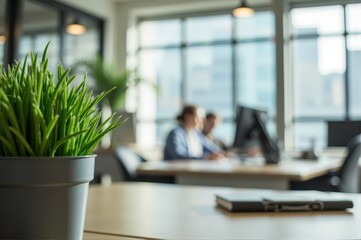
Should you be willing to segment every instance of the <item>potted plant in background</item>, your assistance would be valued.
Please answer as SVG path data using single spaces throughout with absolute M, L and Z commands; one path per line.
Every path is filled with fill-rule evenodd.
M 131 120 L 136 118 L 134 113 L 127 112 L 125 109 L 125 102 L 127 90 L 135 87 L 142 83 L 146 84 L 158 92 L 156 85 L 142 78 L 137 69 L 128 69 L 120 71 L 112 61 L 107 62 L 99 56 L 96 56 L 90 59 L 82 60 L 74 64 L 73 69 L 74 70 L 79 73 L 86 73 L 93 82 L 91 88 L 96 95 L 111 89 L 115 89 L 104 97 L 103 101 L 99 104 L 103 111 L 103 118 L 107 118 L 112 112 L 116 111 L 121 112 L 114 116 L 124 115 L 128 116 Z M 116 147 L 121 136 L 116 131 L 111 134 L 107 134 L 102 141 L 99 150 L 103 153 L 109 151 L 111 146 Z
M 46 56 L 46 47 L 41 60 L 32 53 L 21 63 L 17 62 L 0 73 L 0 239 L 82 239 L 88 187 L 89 181 L 93 179 L 95 157 L 92 152 L 104 135 L 125 122 L 111 116 L 101 124 L 101 115 L 96 105 L 110 92 L 105 92 L 95 97 L 86 85 L 85 79 L 77 86 L 71 86 L 74 77 L 69 77 L 69 70 L 64 70 L 60 63 L 56 75 L 48 70 L 48 60 Z
M 99 94 L 102 92 L 115 88 L 115 89 L 105 96 L 104 98 L 109 104 L 112 110 L 112 111 L 119 110 L 124 108 L 126 92 L 129 88 L 134 87 L 141 83 L 141 82 L 145 82 L 140 75 L 137 70 L 131 70 L 127 69 L 123 71 L 118 71 L 115 65 L 111 62 L 107 64 L 101 57 L 97 56 L 93 58 L 88 60 L 83 60 L 76 63 L 74 67 L 78 72 L 85 71 L 89 77 L 91 77 L 94 82 L 93 90 L 95 94 Z

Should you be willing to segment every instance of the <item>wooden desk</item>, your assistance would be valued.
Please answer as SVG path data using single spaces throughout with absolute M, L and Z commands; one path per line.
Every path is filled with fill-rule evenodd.
M 83 239 L 84 240 L 135 240 L 135 238 L 122 236 L 118 236 L 111 234 L 112 235 L 107 234 L 93 233 L 88 232 L 84 232 Z
M 228 213 L 215 207 L 215 194 L 220 193 L 256 191 L 272 191 L 270 190 L 246 190 L 217 187 L 205 187 L 142 183 L 116 184 L 108 187 L 90 186 L 85 227 L 85 231 L 89 231 L 128 237 L 136 237 L 148 239 L 180 239 L 184 240 L 203 239 L 288 239 L 361 239 L 361 194 L 338 194 L 354 200 L 354 208 L 347 212 L 307 212 L 285 213 Z
M 288 190 L 290 180 L 301 181 L 305 181 L 325 174 L 329 171 L 338 169 L 342 163 L 341 158 L 322 157 L 316 161 L 308 160 L 285 160 L 276 165 L 264 165 L 261 158 L 251 159 L 243 163 L 237 160 L 215 161 L 200 160 L 196 161 L 185 160 L 149 162 L 141 165 L 136 172 L 141 175 L 163 175 L 174 176 L 176 183 L 187 185 L 225 186 L 230 187 L 255 188 L 267 189 Z

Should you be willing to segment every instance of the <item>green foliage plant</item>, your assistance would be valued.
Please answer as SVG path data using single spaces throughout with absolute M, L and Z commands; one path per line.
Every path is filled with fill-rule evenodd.
M 131 87 L 137 86 L 140 82 L 145 82 L 141 77 L 137 70 L 130 70 L 118 71 L 114 63 L 106 63 L 99 55 L 91 59 L 79 61 L 75 64 L 74 68 L 79 71 L 83 70 L 87 72 L 88 76 L 92 78 L 95 82 L 95 86 L 93 89 L 95 94 L 99 94 L 102 92 L 107 91 L 114 88 L 115 89 L 105 96 L 105 98 L 109 103 L 113 111 L 114 110 L 121 109 L 124 105 L 126 93 L 127 90 Z
M 48 60 L 46 55 L 48 44 L 41 59 L 38 54 L 30 52 L 22 62 L 17 62 L 0 72 L 0 156 L 86 156 L 91 154 L 101 140 L 103 136 L 115 128 L 123 124 L 125 120 L 118 118 L 114 118 L 114 114 L 101 123 L 101 113 L 96 105 L 112 90 L 102 93 L 97 96 L 93 96 L 92 92 L 86 84 L 86 75 L 79 85 L 71 85 L 75 77 L 69 75 L 69 69 L 65 70 L 59 62 L 56 78 L 52 72 L 48 70 Z

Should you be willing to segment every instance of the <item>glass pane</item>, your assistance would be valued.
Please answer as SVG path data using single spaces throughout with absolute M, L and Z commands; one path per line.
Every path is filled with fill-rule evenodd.
M 326 116 L 331 117 L 343 116 L 345 113 L 345 85 L 344 78 L 345 66 L 344 39 L 341 37 L 322 37 L 324 38 L 301 40 L 295 40 L 293 43 L 293 56 L 294 102 L 294 115 L 306 117 L 309 116 L 313 117 L 317 116 L 322 117 Z
M 179 19 L 172 20 L 150 21 L 140 22 L 140 47 L 153 46 L 160 46 L 176 44 L 181 44 L 181 23 Z
M 323 147 L 327 146 L 327 124 L 324 122 L 306 122 L 308 123 L 302 122 L 297 122 L 295 123 L 294 124 L 294 148 L 297 149 L 307 149 L 311 147 L 312 145 L 312 141 L 315 140 L 316 147 Z
M 264 37 L 269 38 L 274 36 L 275 26 L 274 18 L 274 14 L 272 12 L 268 11 L 266 12 L 256 12 L 252 17 L 246 18 L 237 18 L 236 38 L 240 39 L 244 39 Z
M 196 47 L 192 47 L 187 49 L 186 63 L 187 75 L 186 102 L 190 103 L 194 103 L 202 107 L 207 111 L 211 110 L 216 112 L 221 116 L 225 118 L 229 117 L 233 117 L 232 104 L 232 66 L 231 47 L 227 45 L 228 46 Z
M 228 146 L 230 147 L 233 145 L 235 134 L 235 124 L 228 121 L 223 120 L 223 122 L 216 126 L 213 133 L 212 132 L 213 136 L 220 140 Z
M 350 4 L 346 6 L 347 27 L 347 31 L 352 32 L 361 32 L 361 4 Z
M 361 67 L 361 35 L 349 35 L 347 41 L 348 41 L 348 45 L 349 69 L 349 82 L 350 86 L 349 90 L 350 96 L 349 95 L 350 105 L 350 113 L 352 118 L 360 119 L 361 117 L 361 73 L 360 71 Z
M 6 0 L 0 0 L 0 64 L 3 64 L 4 60 L 4 48 L 6 39 L 5 35 L 4 28 L 6 9 Z
M 214 16 L 200 17 L 188 18 L 186 21 L 186 36 L 187 42 L 207 42 L 221 40 L 230 40 L 232 32 L 232 24 L 230 15 L 221 15 L 219 16 Z
M 24 1 L 22 16 L 22 32 L 19 43 L 18 59 L 23 59 L 28 51 L 32 50 L 34 52 L 42 52 L 49 41 L 50 43 L 48 50 L 47 55 L 49 59 L 49 67 L 51 70 L 56 72 L 58 61 L 59 63 L 59 37 L 58 32 L 59 20 L 58 22 L 59 17 L 58 13 L 55 9 L 47 7 L 46 6 L 29 1 Z
M 236 68 L 238 80 L 238 87 L 237 92 L 238 96 L 237 103 L 252 107 L 267 109 L 269 116 L 275 116 L 276 105 L 275 56 L 275 51 L 273 42 L 258 42 L 256 43 L 251 43 L 241 44 L 237 46 L 237 68 Z
M 151 149 L 155 147 L 156 143 L 156 124 L 153 122 L 138 122 L 136 127 L 137 131 L 136 130 L 137 147 L 139 147 L 139 149 Z
M 181 70 L 180 49 L 166 49 L 162 50 L 145 50 L 140 53 L 140 70 L 142 75 L 145 79 L 156 83 L 159 90 L 157 95 L 156 108 L 157 119 L 172 119 L 176 117 L 181 107 Z M 149 104 L 147 104 L 146 108 L 149 108 Z M 147 118 L 147 115 L 142 117 Z
M 291 15 L 292 33 L 300 35 L 305 34 L 322 34 L 343 33 L 344 29 L 344 25 L 343 10 L 342 6 L 328 6 L 324 7 L 317 7 L 299 8 L 291 10 Z
M 166 140 L 167 137 L 169 133 L 172 129 L 176 127 L 177 123 L 175 120 L 169 120 L 171 121 L 157 123 L 156 136 L 157 134 L 157 146 L 161 146 L 164 147 Z
M 67 67 L 71 67 L 78 61 L 83 60 L 87 60 L 95 57 L 99 53 L 100 45 L 99 41 L 100 37 L 98 28 L 96 22 L 83 18 L 75 18 L 74 16 L 68 15 L 66 18 L 66 24 L 70 24 L 76 21 L 81 24 L 85 26 L 86 30 L 85 34 L 76 35 L 68 33 L 65 36 L 65 44 L 64 51 L 65 49 L 64 58 L 64 65 Z

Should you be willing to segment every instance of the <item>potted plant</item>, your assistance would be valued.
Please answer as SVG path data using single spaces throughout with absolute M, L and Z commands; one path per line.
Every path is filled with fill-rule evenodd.
M 140 83 L 145 81 L 141 77 L 137 70 L 133 70 L 127 69 L 123 71 L 118 71 L 116 67 L 113 62 L 107 63 L 99 56 L 97 56 L 91 59 L 79 61 L 74 65 L 74 69 L 78 71 L 85 71 L 88 75 L 94 82 L 93 90 L 95 94 L 99 94 L 102 92 L 115 88 L 115 89 L 105 96 L 104 100 L 105 100 L 109 103 L 112 110 L 116 110 L 124 108 L 126 92 L 130 87 L 135 87 Z
M 56 75 L 48 70 L 48 60 L 46 56 L 47 46 L 41 59 L 36 54 L 30 53 L 22 63 L 17 62 L 0 73 L 0 239 L 82 239 L 84 224 L 88 185 L 93 177 L 95 156 L 92 152 L 104 135 L 125 122 L 118 118 L 109 117 L 105 122 L 101 123 L 101 116 L 96 104 L 108 93 L 107 91 L 93 98 L 85 79 L 78 85 L 73 84 L 74 77 L 69 76 L 69 70 L 64 70 L 60 63 Z
M 127 90 L 137 86 L 142 83 L 146 84 L 151 87 L 157 92 L 158 92 L 156 85 L 142 78 L 137 69 L 127 69 L 120 72 L 113 61 L 107 62 L 99 56 L 94 56 L 93 58 L 82 60 L 74 64 L 73 69 L 79 73 L 85 72 L 93 81 L 91 88 L 96 95 L 111 89 L 115 89 L 106 95 L 100 105 L 103 110 L 103 117 L 107 118 L 112 112 L 117 111 L 124 115 L 133 114 L 125 111 L 125 101 Z M 101 143 L 99 150 L 103 150 L 107 151 L 111 146 L 116 146 L 119 141 L 119 135 L 116 131 L 111 134 L 106 135 Z

